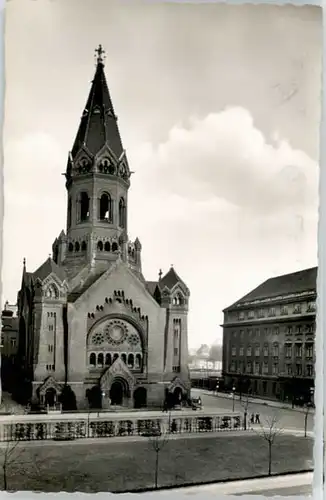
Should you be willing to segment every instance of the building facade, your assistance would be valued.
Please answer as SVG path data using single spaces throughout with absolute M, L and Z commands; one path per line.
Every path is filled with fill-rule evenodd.
M 15 383 L 15 361 L 17 356 L 18 344 L 18 326 L 17 305 L 11 305 L 7 302 L 6 302 L 2 311 L 1 318 L 1 381 L 3 390 L 11 390 L 11 389 Z
M 21 391 L 33 402 L 50 405 L 69 396 L 71 405 L 74 398 L 78 408 L 120 406 L 132 407 L 161 406 L 166 398 L 177 400 L 188 395 L 190 390 L 188 363 L 188 339 L 187 326 L 189 290 L 173 267 L 163 276 L 161 270 L 157 281 L 146 281 L 142 272 L 142 246 L 139 240 L 130 241 L 128 237 L 128 195 L 131 173 L 125 151 L 123 147 L 104 71 L 103 49 L 99 46 L 96 71 L 74 144 L 68 158 L 66 171 L 67 207 L 66 232 L 62 231 L 54 242 L 52 255 L 34 272 L 28 272 L 24 261 L 21 289 L 18 296 L 19 339 L 17 356 L 20 368 Z
M 236 392 L 247 392 L 263 397 L 290 401 L 299 398 L 309 402 L 313 397 L 314 381 L 316 306 L 316 289 L 317 267 L 269 279 L 245 296 L 224 310 L 223 337 L 223 375 L 226 386 L 230 391 L 234 388 Z

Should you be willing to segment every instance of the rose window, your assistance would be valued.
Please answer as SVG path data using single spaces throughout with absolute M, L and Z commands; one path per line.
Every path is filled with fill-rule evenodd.
M 127 329 L 123 323 L 121 322 L 113 322 L 115 323 L 110 323 L 106 329 L 106 335 L 107 341 L 111 344 L 115 345 L 119 345 L 123 343 L 126 339 L 128 334 Z
M 99 345 L 103 343 L 104 341 L 104 336 L 102 332 L 96 332 L 92 337 L 92 343 L 95 345 Z
M 134 346 L 138 344 L 139 343 L 139 339 L 138 335 L 134 334 L 130 334 L 128 338 L 128 342 L 129 344 Z

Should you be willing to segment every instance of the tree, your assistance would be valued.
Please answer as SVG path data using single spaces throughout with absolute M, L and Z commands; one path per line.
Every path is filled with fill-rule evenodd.
M 65 411 L 73 411 L 77 409 L 76 398 L 75 394 L 69 385 L 65 385 L 59 397 L 59 401 L 62 405 L 62 410 Z
M 222 345 L 216 344 L 212 344 L 209 350 L 209 360 L 212 361 L 222 361 Z
M 283 433 L 282 428 L 278 425 L 279 421 L 276 414 L 272 415 L 274 416 L 269 417 L 265 417 L 265 422 L 260 422 L 260 427 L 257 431 L 262 438 L 268 443 L 268 475 L 271 476 L 272 460 L 272 447 L 275 441 L 276 437 Z
M 5 446 L 0 446 L 1 461 L 3 484 L 3 490 L 8 491 L 8 475 L 11 467 L 15 465 L 19 465 L 20 470 L 25 463 L 21 458 L 25 448 L 21 446 L 21 440 L 16 440 L 14 441 L 9 441 L 2 444 Z M 33 457 L 33 460 L 29 462 L 34 466 L 35 471 L 39 474 L 39 468 L 36 462 L 35 457 Z M 23 474 L 23 469 L 19 471 Z
M 160 428 L 153 423 L 150 428 L 148 435 L 149 440 L 155 452 L 155 481 L 154 479 L 155 489 L 159 488 L 158 487 L 158 483 L 159 461 L 159 455 L 165 445 L 168 441 L 169 433 L 168 435 L 168 430 Z
M 242 408 L 243 406 L 244 412 L 244 430 L 248 429 L 247 428 L 248 416 L 249 398 L 249 394 L 247 394 L 245 401 L 240 401 Z
M 310 408 L 307 404 L 305 407 L 304 428 L 304 437 L 307 437 L 307 430 L 308 418 L 310 410 Z

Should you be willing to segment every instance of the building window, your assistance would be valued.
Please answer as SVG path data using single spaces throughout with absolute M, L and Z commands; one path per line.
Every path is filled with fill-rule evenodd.
M 48 345 L 48 351 L 52 353 L 54 349 L 54 346 L 52 345 Z
M 79 203 L 79 211 L 78 209 L 79 215 L 79 221 L 82 222 L 87 221 L 89 218 L 90 212 L 89 214 L 90 202 L 89 197 L 87 193 L 86 192 L 82 192 L 81 194 L 80 192 Z
M 292 334 L 293 331 L 292 326 L 288 326 L 287 332 L 288 334 Z
M 273 330 L 273 334 L 275 335 L 279 335 L 279 327 L 274 327 Z
M 316 302 L 311 302 L 307 304 L 307 312 L 316 312 Z
M 103 353 L 99 353 L 97 359 L 97 363 L 99 366 L 103 366 L 104 364 L 104 357 Z
M 244 311 L 240 311 L 238 315 L 238 318 L 240 321 L 245 319 L 245 315 Z
M 305 347 L 305 354 L 306 358 L 312 358 L 313 356 L 313 344 L 306 344 Z
M 180 366 L 173 366 L 172 368 L 173 372 L 180 372 Z
M 239 371 L 240 373 L 244 373 L 245 368 L 244 367 L 244 363 L 245 362 L 241 361 L 239 363 Z
M 107 193 L 103 193 L 99 201 L 99 219 L 102 221 L 108 222 L 112 222 L 112 201 L 110 195 Z
M 141 360 L 142 362 L 141 356 L 140 354 L 136 354 L 135 361 L 135 367 L 136 369 L 140 369 L 141 367 Z
M 285 357 L 288 358 L 292 358 L 292 344 L 285 344 Z
M 279 355 L 279 346 L 278 344 L 274 344 L 273 347 L 272 353 L 273 357 L 278 357 Z
M 296 375 L 298 376 L 302 376 L 302 365 L 300 364 L 296 364 Z
M 292 375 L 293 373 L 292 366 L 291 364 L 287 364 L 286 367 L 287 375 Z
M 4 343 L 4 337 L 2 334 L 1 339 L 1 345 L 5 344 Z
M 249 329 L 248 332 L 248 337 L 251 338 L 252 338 L 253 334 L 253 330 L 251 329 Z
M 265 345 L 263 349 L 263 354 L 266 358 L 269 354 L 269 350 L 268 345 Z
M 91 353 L 89 359 L 89 364 L 92 366 L 96 366 L 96 357 L 95 353 Z
M 54 325 L 50 324 L 48 327 L 49 331 L 53 331 L 54 329 Z
M 244 348 L 242 345 L 239 349 L 239 356 L 244 356 Z
M 134 356 L 132 353 L 128 355 L 128 366 L 129 368 L 133 368 L 134 366 Z
M 174 348 L 174 356 L 178 356 L 178 348 Z
M 315 330 L 315 325 L 313 324 L 308 324 L 310 325 L 306 325 L 306 333 L 311 334 L 313 334 Z
M 295 304 L 293 308 L 293 314 L 301 314 L 302 310 L 302 305 L 300 304 Z
M 259 338 L 260 334 L 260 332 L 259 328 L 256 328 L 255 331 L 255 337 Z
M 313 375 L 313 365 L 310 365 L 310 364 L 306 366 L 306 372 L 308 377 L 313 377 L 314 373 Z
M 236 356 L 236 347 L 234 346 L 233 345 L 231 350 L 232 356 Z
M 260 363 L 256 362 L 255 363 L 254 367 L 255 365 L 254 373 L 257 375 L 259 375 L 260 371 Z
M 236 370 L 236 363 L 233 361 L 230 366 L 230 370 L 231 372 L 235 372 Z
M 302 327 L 303 326 L 299 325 L 297 327 L 296 325 L 295 332 L 297 334 L 302 334 Z
M 268 314 L 269 317 L 273 317 L 276 316 L 276 312 L 275 308 L 270 308 Z
M 110 353 L 107 353 L 105 357 L 105 365 L 110 366 L 112 363 L 112 358 Z
M 243 339 L 244 337 L 244 330 L 240 330 L 240 338 Z
M 248 362 L 247 365 L 247 373 L 250 374 L 252 373 L 252 362 Z
M 278 374 L 279 368 L 278 363 L 273 363 L 272 371 L 273 375 L 277 375 Z
M 260 356 L 260 347 L 261 346 L 257 345 L 255 347 L 255 355 L 256 357 Z
M 264 309 L 259 309 L 257 313 L 257 317 L 259 318 L 263 318 L 264 316 Z
M 16 338 L 11 338 L 11 347 L 16 347 Z
M 302 355 L 302 344 L 296 344 L 295 347 L 295 355 L 296 357 L 300 357 L 301 359 Z
M 263 373 L 264 375 L 268 375 L 269 371 L 269 367 L 267 362 L 264 362 L 263 365 Z
M 247 356 L 251 356 L 252 354 L 252 348 L 249 344 L 249 346 L 247 346 Z
M 288 310 L 287 306 L 282 306 L 280 310 L 280 314 L 283 315 L 288 315 Z
M 251 310 L 249 311 L 248 312 L 248 319 L 253 319 L 255 316 L 254 312 L 255 311 Z
M 123 198 L 120 198 L 119 205 L 119 225 L 121 228 L 125 228 L 126 226 L 126 207 L 125 202 Z

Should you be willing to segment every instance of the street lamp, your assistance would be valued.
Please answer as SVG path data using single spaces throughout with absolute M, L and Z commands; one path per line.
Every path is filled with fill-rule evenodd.
M 314 387 L 310 387 L 310 399 L 311 403 L 314 403 Z
M 235 386 L 232 387 L 233 397 L 233 407 L 232 411 L 234 412 L 235 402 L 235 390 L 236 390 Z
M 218 393 L 219 387 L 219 383 L 217 380 L 216 387 L 216 396 Z

